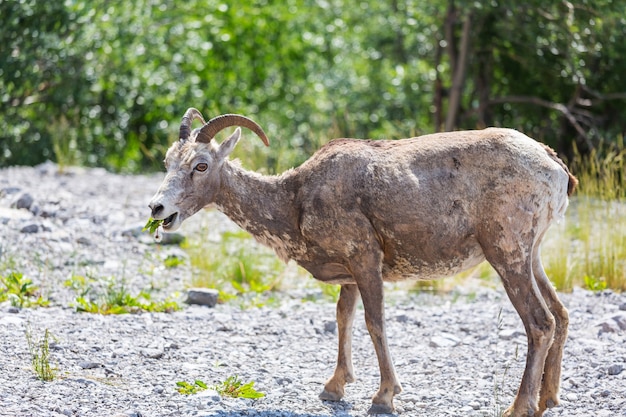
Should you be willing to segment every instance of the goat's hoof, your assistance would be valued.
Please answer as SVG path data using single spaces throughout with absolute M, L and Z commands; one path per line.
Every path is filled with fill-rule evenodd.
M 547 409 L 552 408 L 557 406 L 561 403 L 560 402 L 558 397 L 551 397 L 553 398 L 542 399 L 540 402 L 540 408 L 542 408 L 541 405 L 545 405 L 545 409 Z
M 524 412 L 515 410 L 512 406 L 503 412 L 502 417 L 539 417 L 543 415 L 543 411 L 538 411 L 536 412 L 532 410 L 529 410 Z
M 320 393 L 319 397 L 321 400 L 332 401 L 339 401 L 343 397 L 343 393 L 329 391 L 325 389 Z
M 394 413 L 394 409 L 393 405 L 381 404 L 379 404 L 373 403 L 369 409 L 367 414 L 392 414 Z

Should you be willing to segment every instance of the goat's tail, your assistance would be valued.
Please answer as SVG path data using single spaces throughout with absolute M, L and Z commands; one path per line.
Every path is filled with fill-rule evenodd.
M 557 154 L 553 149 L 546 145 L 542 144 L 550 157 L 562 167 L 564 171 L 568 174 L 569 178 L 567 192 L 567 196 L 571 196 L 579 182 L 577 178 L 570 172 L 566 164 L 559 158 Z

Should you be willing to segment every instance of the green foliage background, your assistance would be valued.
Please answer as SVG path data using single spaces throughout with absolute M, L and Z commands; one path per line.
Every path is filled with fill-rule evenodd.
M 262 167 L 271 172 L 299 164 L 323 142 L 336 136 L 395 138 L 442 130 L 453 89 L 454 71 L 458 68 L 465 21 L 470 23 L 467 65 L 463 72 L 459 109 L 451 128 L 478 128 L 488 125 L 515 127 L 571 156 L 574 146 L 586 153 L 601 142 L 614 142 L 626 132 L 626 4 L 612 0 L 544 1 L 390 0 L 374 2 L 341 0 L 230 1 L 120 0 L 0 0 L 0 165 L 36 164 L 50 158 L 62 164 L 96 165 L 127 172 L 160 169 L 163 153 L 176 135 L 180 118 L 188 106 L 197 107 L 208 117 L 232 111 L 251 116 L 265 128 L 272 142 L 272 150 L 260 153 L 260 140 L 245 141 L 242 152 L 255 169 Z

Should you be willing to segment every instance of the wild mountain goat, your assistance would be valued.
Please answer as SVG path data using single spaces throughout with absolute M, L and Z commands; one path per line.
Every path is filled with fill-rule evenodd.
M 241 115 L 221 115 L 205 123 L 199 111 L 190 107 L 182 119 L 179 140 L 169 148 L 165 160 L 166 178 L 150 203 L 153 218 L 163 220 L 164 231 L 175 231 L 185 219 L 211 203 L 261 242 L 271 247 L 282 260 L 293 259 L 320 281 L 341 285 L 337 314 L 339 346 L 336 369 L 319 396 L 324 400 L 341 400 L 345 384 L 355 380 L 351 356 L 351 331 L 359 293 L 365 310 L 365 319 L 379 362 L 381 380 L 369 413 L 392 413 L 394 395 L 401 392 L 385 335 L 383 282 L 410 279 L 428 280 L 451 275 L 472 267 L 486 259 L 500 275 L 506 291 L 523 322 L 528 338 L 527 362 L 519 390 L 505 416 L 541 416 L 547 408 L 557 406 L 563 348 L 567 334 L 568 315 L 544 272 L 539 255 L 539 245 L 550 224 L 563 216 L 577 181 L 553 150 L 516 131 L 498 128 L 442 133 L 401 140 L 366 140 L 338 139 L 327 144 L 299 167 L 277 176 L 265 176 L 250 172 L 227 159 L 240 138 L 240 127 L 219 145 L 212 138 L 227 126 L 249 127 L 268 145 L 268 140 L 260 125 Z M 205 125 L 191 131 L 192 120 L 198 119 Z

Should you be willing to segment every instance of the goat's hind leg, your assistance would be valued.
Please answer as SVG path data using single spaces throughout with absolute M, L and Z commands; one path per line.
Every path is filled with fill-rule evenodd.
M 487 259 L 494 267 L 501 277 L 505 290 L 524 325 L 527 334 L 528 348 L 526 364 L 521 383 L 513 403 L 504 413 L 504 417 L 540 416 L 544 413 L 537 403 L 539 397 L 546 358 L 551 345 L 555 330 L 555 319 L 549 310 L 537 285 L 533 273 L 532 250 L 527 251 L 520 247 L 510 252 L 504 252 L 497 248 L 485 252 Z M 533 242 L 527 246 L 532 248 Z
M 543 378 L 539 400 L 539 411 L 542 412 L 559 404 L 559 392 L 561 373 L 563 350 L 567 336 L 569 320 L 569 316 L 566 309 L 559 299 L 542 266 L 538 249 L 537 249 L 533 256 L 533 272 L 539 289 L 550 311 L 553 315 L 555 320 L 555 330 L 553 342 L 550 348 L 545 362 Z
M 343 397 L 345 392 L 344 388 L 346 383 L 354 382 L 355 379 L 352 362 L 351 348 L 352 328 L 356 306 L 359 294 L 357 286 L 350 284 L 341 286 L 340 294 L 337 306 L 338 340 L 339 338 L 337 364 L 333 376 L 326 383 L 323 391 L 319 396 L 321 400 L 338 401 Z

